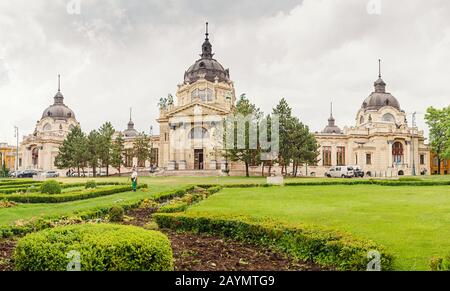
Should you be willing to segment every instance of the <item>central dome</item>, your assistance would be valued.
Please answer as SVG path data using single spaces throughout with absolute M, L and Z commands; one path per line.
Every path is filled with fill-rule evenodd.
M 198 60 L 185 72 L 184 79 L 185 82 L 193 83 L 202 78 L 214 83 L 216 80 L 220 82 L 230 82 L 229 70 L 224 68 L 218 61 L 213 58 L 212 47 L 211 43 L 209 42 L 208 23 L 206 25 L 206 38 L 202 46 L 202 51 L 201 58 Z
M 73 111 L 68 107 L 64 104 L 64 97 L 60 90 L 60 76 L 58 76 L 58 91 L 54 97 L 54 104 L 45 109 L 42 115 L 42 118 L 50 117 L 56 120 L 66 120 L 71 118 L 75 119 L 75 115 Z
M 397 99 L 391 94 L 386 92 L 386 84 L 381 77 L 381 60 L 379 60 L 379 72 L 378 79 L 374 83 L 375 91 L 371 93 L 371 95 L 365 99 L 362 105 L 362 109 L 367 110 L 378 110 L 383 107 L 390 106 L 395 108 L 400 111 L 401 110 L 400 105 Z

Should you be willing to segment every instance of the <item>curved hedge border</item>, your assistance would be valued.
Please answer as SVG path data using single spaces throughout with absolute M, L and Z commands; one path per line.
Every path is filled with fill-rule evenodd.
M 39 193 L 25 194 L 0 194 L 0 199 L 7 199 L 8 201 L 12 201 L 20 203 L 59 203 L 87 199 L 110 195 L 123 192 L 132 191 L 132 186 L 114 186 L 112 187 L 108 187 L 96 189 L 89 189 L 77 192 L 58 194 L 43 194 Z M 138 189 L 148 188 L 147 184 L 142 184 L 138 186 Z
M 381 262 L 382 270 L 392 270 L 393 256 L 385 251 L 383 247 L 371 241 L 356 238 L 347 233 L 307 226 L 282 224 L 276 221 L 263 220 L 259 221 L 244 217 L 232 217 L 216 216 L 208 214 L 194 214 L 178 213 L 174 214 L 162 213 L 157 213 L 152 216 L 160 228 L 168 228 L 178 230 L 207 233 L 265 246 L 288 254 L 294 258 L 305 261 L 311 261 L 320 265 L 341 270 L 366 270 L 369 260 L 366 256 L 370 250 L 377 250 L 381 255 Z
M 28 235 L 20 239 L 14 253 L 15 268 L 20 271 L 66 271 L 68 265 L 73 258 L 67 257 L 68 253 L 72 251 L 80 252 L 80 266 L 82 271 L 173 271 L 173 256 L 170 242 L 166 236 L 159 232 L 131 226 L 100 224 L 86 224 L 84 225 L 68 226 L 46 230 Z
M 17 185 L 9 187 L 4 187 L 3 189 L 0 185 L 0 194 L 26 193 L 35 193 L 40 191 L 40 187 L 39 186 L 43 183 L 39 182 L 39 184 L 30 184 L 30 185 L 26 187 L 23 185 Z M 61 182 L 61 188 L 64 189 L 78 187 L 83 187 L 87 184 L 85 183 L 74 183 L 62 184 Z M 102 186 L 125 185 L 129 185 L 129 183 L 109 182 L 97 182 L 97 186 Z

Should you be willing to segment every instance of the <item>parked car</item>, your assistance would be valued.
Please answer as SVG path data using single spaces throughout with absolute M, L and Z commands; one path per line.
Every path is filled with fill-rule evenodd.
M 19 175 L 23 172 L 19 171 L 15 172 L 17 171 L 15 171 L 13 171 L 9 173 L 9 177 L 14 178 L 18 177 L 18 175 Z
M 349 178 L 354 177 L 354 172 L 353 167 L 349 166 L 336 166 L 331 168 L 324 174 L 328 177 L 335 178 Z
M 58 173 L 55 171 L 47 171 L 46 173 L 46 177 L 49 178 L 55 178 L 59 177 L 59 173 Z
M 354 173 L 354 177 L 359 177 L 363 178 L 365 174 L 363 170 L 360 166 L 353 166 Z
M 24 172 L 18 174 L 17 177 L 20 178 L 34 178 L 32 177 L 38 174 L 38 172 L 34 170 L 27 170 L 23 171 Z

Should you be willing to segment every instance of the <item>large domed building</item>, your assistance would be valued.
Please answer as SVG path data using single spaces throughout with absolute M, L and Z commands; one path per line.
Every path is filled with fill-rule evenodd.
M 321 176 L 332 166 L 340 166 L 351 165 L 358 166 L 363 169 L 366 175 L 375 176 L 392 177 L 405 175 L 430 173 L 429 156 L 429 149 L 424 143 L 424 134 L 413 124 L 408 126 L 407 114 L 402 109 L 398 100 L 390 93 L 386 91 L 386 84 L 381 77 L 381 60 L 378 79 L 374 83 L 374 90 L 363 102 L 356 115 L 355 126 L 340 128 L 335 124 L 335 119 L 331 113 L 328 124 L 322 132 L 316 133 L 316 138 L 320 145 L 320 154 L 318 158 L 319 162 L 317 166 L 309 167 L 309 172 Z
M 202 52 L 199 59 L 185 71 L 183 82 L 179 84 L 175 100 L 170 96 L 166 99 L 162 99 L 160 103 L 160 116 L 157 120 L 160 126 L 160 133 L 158 145 L 159 159 L 159 166 L 169 171 L 178 170 L 207 170 L 218 171 L 226 165 L 220 154 L 220 146 L 215 143 L 214 133 L 219 122 L 233 110 L 235 102 L 235 91 L 233 83 L 230 78 L 229 70 L 224 68 L 215 58 L 209 37 L 208 24 L 206 24 L 206 36 L 201 48 Z
M 30 170 L 30 169 L 42 171 L 57 170 L 54 164 L 55 159 L 58 154 L 58 149 L 70 131 L 75 127 L 81 126 L 76 119 L 74 113 L 64 102 L 64 97 L 60 88 L 60 76 L 58 76 L 58 90 L 54 98 L 54 103 L 45 109 L 40 119 L 37 123 L 33 134 L 25 136 L 20 146 L 19 155 L 19 168 L 22 170 Z

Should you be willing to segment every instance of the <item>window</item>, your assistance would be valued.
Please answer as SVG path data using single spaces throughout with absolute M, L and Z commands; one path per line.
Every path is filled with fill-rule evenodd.
M 420 165 L 424 165 L 425 163 L 425 155 L 421 154 L 420 157 Z
M 372 163 L 371 158 L 371 154 L 366 154 L 366 165 L 371 165 Z
M 189 138 L 192 139 L 205 139 L 209 138 L 209 134 L 207 130 L 205 128 L 201 127 L 196 127 L 192 129 L 191 130 L 189 134 Z
M 47 123 L 46 123 L 43 128 L 44 131 L 50 131 L 51 129 L 51 124 Z
M 382 121 L 387 122 L 395 123 L 395 118 L 392 114 L 388 113 L 384 114 L 382 117 Z
M 398 142 L 395 142 L 393 145 L 392 153 L 393 157 L 393 160 L 394 164 L 402 164 L 403 162 L 403 147 L 402 143 Z
M 339 146 L 337 148 L 336 156 L 337 160 L 337 164 L 338 166 L 342 166 L 345 165 L 345 147 Z
M 203 101 L 213 101 L 214 94 L 212 90 L 208 88 L 203 90 L 196 89 L 192 91 L 191 96 L 192 101 L 193 101 L 198 97 Z
M 323 166 L 330 166 L 332 165 L 331 160 L 331 155 L 332 155 L 331 151 L 331 147 L 329 146 L 323 146 L 323 151 L 322 149 L 323 155 L 322 159 L 323 161 Z
M 434 166 L 438 166 L 438 157 L 437 156 L 433 158 L 433 164 Z
M 133 151 L 132 149 L 129 149 L 125 150 L 125 161 L 124 165 L 129 168 L 133 166 Z
M 363 124 L 364 122 L 364 118 L 362 115 L 360 118 L 360 124 Z

